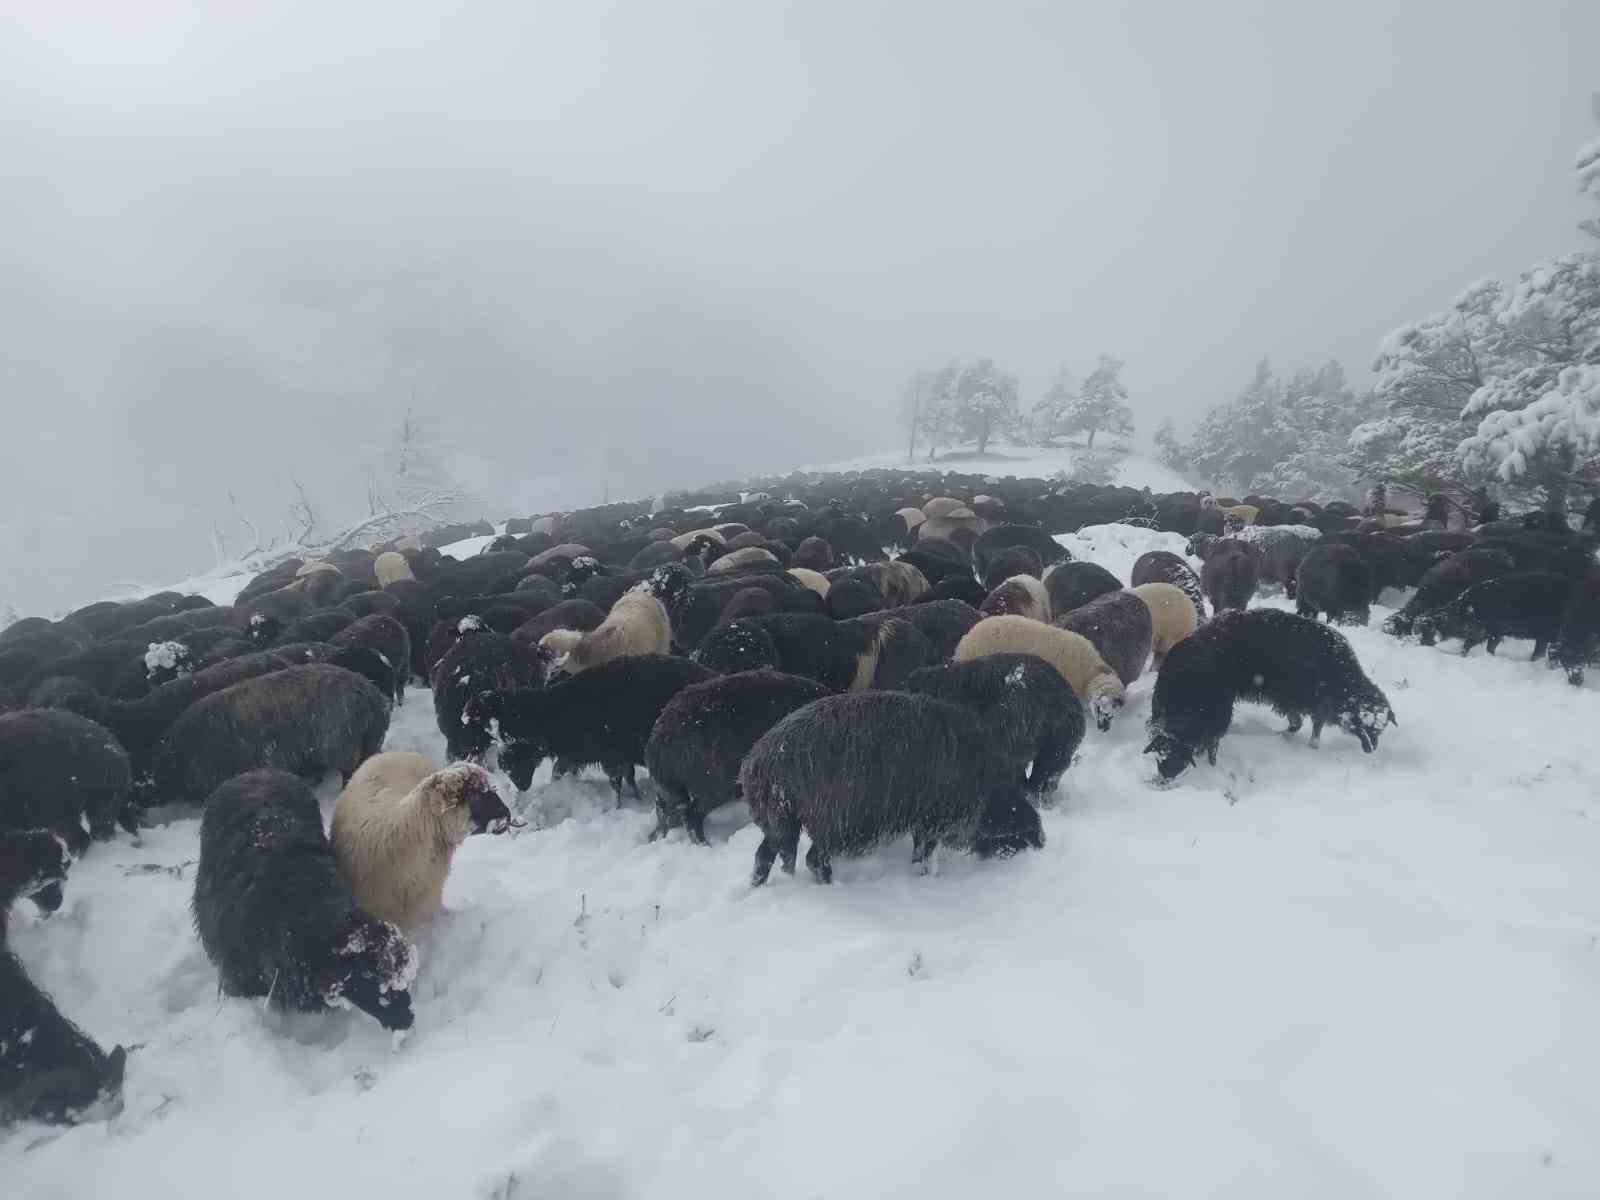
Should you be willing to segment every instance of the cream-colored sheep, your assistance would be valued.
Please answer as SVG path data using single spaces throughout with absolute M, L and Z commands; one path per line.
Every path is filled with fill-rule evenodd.
M 503 831 L 511 819 L 485 770 L 475 765 L 457 765 L 436 771 L 426 755 L 393 751 L 372 756 L 355 772 L 336 801 L 330 837 L 343 873 L 360 907 L 410 933 L 443 910 L 442 893 L 456 848 L 474 832 Z
M 779 560 L 769 551 L 760 547 L 746 547 L 724 555 L 713 562 L 707 570 L 707 574 L 734 574 L 744 571 L 753 566 L 765 566 L 771 564 L 779 564 Z
M 402 554 L 394 551 L 387 551 L 377 556 L 374 562 L 375 575 L 380 587 L 385 587 L 394 582 L 414 580 L 414 576 L 408 561 Z
M 950 497 L 937 497 L 927 501 L 922 507 L 922 512 L 926 518 L 931 519 L 946 516 L 956 510 L 968 510 L 964 502 L 958 499 Z
M 1125 688 L 1115 672 L 1101 657 L 1092 643 L 1081 635 L 1021 616 L 1002 615 L 987 617 L 979 622 L 960 640 L 953 657 L 958 662 L 998 653 L 1023 653 L 1035 655 L 1052 664 L 1091 711 L 1101 731 L 1109 729 L 1112 719 L 1125 703 Z
M 555 669 L 573 674 L 619 657 L 647 654 L 668 654 L 671 647 L 671 624 L 666 608 L 652 595 L 643 591 L 630 591 L 618 599 L 601 625 L 587 633 L 575 630 L 552 630 L 541 639 L 540 645 L 556 657 Z
M 336 575 L 342 575 L 340 568 L 329 562 L 318 560 L 303 564 L 296 572 L 296 577 L 303 577 L 317 573 L 330 572 Z
M 1018 615 L 1048 624 L 1052 618 L 1048 593 L 1041 581 L 1025 574 L 1006 578 L 991 591 L 978 610 L 986 616 L 999 615 Z
M 962 506 L 931 516 L 917 529 L 918 538 L 940 538 L 969 545 L 985 528 L 985 522 L 970 508 Z
M 819 572 L 803 567 L 792 567 L 786 573 L 798 582 L 822 598 L 826 598 L 831 585 L 827 577 Z
M 1152 659 L 1154 666 L 1158 668 L 1171 648 L 1195 631 L 1198 623 L 1198 617 L 1193 603 L 1181 589 L 1169 583 L 1151 582 L 1129 589 L 1142 600 L 1150 610 L 1153 625 L 1152 646 Z
M 1254 524 L 1260 512 L 1258 507 L 1247 504 L 1240 504 L 1222 508 L 1223 513 L 1233 516 L 1242 521 L 1245 526 L 1250 526 Z
M 901 518 L 908 534 L 914 534 L 917 528 L 926 521 L 927 515 L 920 509 L 907 507 L 897 510 L 895 515 Z

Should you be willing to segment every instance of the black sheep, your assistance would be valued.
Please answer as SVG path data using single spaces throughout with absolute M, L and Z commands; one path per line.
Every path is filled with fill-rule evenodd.
M 941 580 L 952 577 L 975 578 L 971 560 L 964 550 L 945 539 L 930 538 L 920 542 L 910 550 L 898 556 L 895 561 L 910 564 L 920 570 L 930 584 L 936 586 Z
M 1080 700 L 1054 666 L 1030 654 L 994 654 L 958 663 L 947 663 L 917 671 L 905 683 L 904 690 L 969 708 L 979 717 L 994 750 L 1036 800 L 1051 796 L 1085 736 L 1086 720 Z
M 763 838 L 756 852 L 751 884 L 761 886 L 780 857 L 785 872 L 793 873 L 802 829 L 812 837 L 806 861 L 818 883 L 832 882 L 832 857 L 858 855 L 907 832 L 913 835 L 913 862 L 924 865 L 938 842 L 972 846 L 992 787 L 1002 781 L 1006 769 L 990 751 L 981 723 L 970 710 L 929 697 L 896 692 L 867 692 L 823 698 L 787 716 L 759 739 L 740 767 L 740 787 Z
M 1558 637 L 1550 649 L 1549 663 L 1552 668 L 1558 667 L 1564 670 L 1570 683 L 1578 687 L 1583 683 L 1586 667 L 1600 659 L 1600 574 L 1591 574 L 1572 588 L 1567 605 L 1563 613 Z
M 54 704 L 93 720 L 110 731 L 129 756 L 135 794 L 145 799 L 150 782 L 149 775 L 154 751 L 178 715 L 201 698 L 251 678 L 283 669 L 293 663 L 278 653 L 269 651 L 240 656 L 154 688 L 147 695 L 132 701 L 108 700 L 95 693 L 69 692 L 59 697 Z
M 1130 577 L 1130 587 L 1137 587 L 1146 583 L 1159 582 L 1171 584 L 1184 592 L 1194 606 L 1197 618 L 1203 620 L 1206 612 L 1204 595 L 1199 578 L 1182 557 L 1169 551 L 1156 550 L 1144 553 L 1134 563 Z
M 1028 576 L 1036 580 L 1042 577 L 1044 564 L 1037 553 L 1028 547 L 1016 546 L 998 550 L 989 558 L 982 577 L 984 583 L 991 591 L 1005 580 L 1020 575 Z
M 685 827 L 692 841 L 705 845 L 704 820 L 712 810 L 738 799 L 737 777 L 742 760 L 761 735 L 789 713 L 831 693 L 814 680 L 763 669 L 717 677 L 685 687 L 664 707 L 651 732 L 643 759 L 657 790 L 657 824 L 652 841 L 677 825 Z
M 170 726 L 153 758 L 151 795 L 156 804 L 200 805 L 223 780 L 258 767 L 278 768 L 314 779 L 336 770 L 345 781 L 363 761 L 380 749 L 389 725 L 390 700 L 367 680 L 340 667 L 317 663 L 287 668 L 238 683 L 203 698 L 185 709 Z
M 365 590 L 345 596 L 340 602 L 340 606 L 356 614 L 358 618 L 383 613 L 401 619 L 403 603 L 397 595 L 381 590 Z
M 1369 619 L 1372 590 L 1372 572 L 1366 561 L 1352 547 L 1336 544 L 1318 544 L 1305 554 L 1296 571 L 1296 612 L 1312 619 L 1325 612 L 1329 621 L 1344 624 L 1366 625 Z
M 973 853 L 981 858 L 1008 858 L 1029 849 L 1041 849 L 1046 842 L 1040 815 L 1023 786 L 1015 783 L 1000 783 L 992 788 L 985 802 L 972 843 Z
M 567 629 L 588 632 L 600 626 L 608 613 L 590 601 L 579 599 L 563 600 L 542 612 L 527 619 L 512 632 L 511 636 L 514 641 L 530 646 L 537 646 L 546 633 L 559 629 Z
M 1285 528 L 1252 530 L 1250 542 L 1259 556 L 1258 583 L 1272 583 L 1280 585 L 1289 598 L 1296 598 L 1298 585 L 1297 570 L 1305 555 L 1319 542 L 1319 534 L 1310 527 L 1301 532 Z
M 832 547 L 825 539 L 815 536 L 810 536 L 803 539 L 796 550 L 792 565 L 822 572 L 832 569 L 835 564 Z
M 10 907 L 19 899 L 30 898 L 45 913 L 59 908 L 70 858 L 59 838 L 46 830 L 0 832 L 0 1127 L 18 1119 L 57 1123 L 74 1121 L 97 1102 L 113 1100 L 121 1089 L 126 1053 L 119 1045 L 109 1055 L 61 1014 L 50 998 L 37 987 L 5 944 Z
M 673 647 L 684 654 L 693 651 L 718 623 L 729 600 L 740 590 L 754 586 L 768 591 L 779 611 L 787 613 L 822 614 L 825 607 L 823 599 L 791 577 L 783 573 L 715 578 L 698 582 L 682 563 L 670 563 L 653 571 L 647 583 L 647 589 L 668 611 Z
M 0 942 L 4 939 L 11 904 L 20 899 L 30 899 L 42 913 L 52 913 L 59 909 L 63 901 L 63 889 L 72 860 L 70 850 L 57 835 L 46 829 L 0 831 Z
M 467 714 L 469 700 L 486 691 L 542 687 L 548 674 L 548 663 L 540 648 L 482 628 L 473 618 L 464 618 L 462 634 L 433 668 L 431 676 L 436 723 L 446 742 L 448 760 L 480 761 L 493 742 L 487 723 Z
M 200 851 L 192 907 L 200 942 L 218 971 L 222 992 L 239 997 L 265 996 L 278 1011 L 317 1012 L 351 1005 L 369 1014 L 388 1030 L 407 1030 L 414 1022 L 409 989 L 417 971 L 415 950 L 396 927 L 359 909 L 325 834 L 319 804 L 313 792 L 297 777 L 278 770 L 252 770 L 231 778 L 209 794 L 201 824 Z
M 111 838 L 131 789 L 132 779 L 128 756 L 106 728 L 73 712 L 57 709 L 28 709 L 0 715 L 0 830 L 47 829 L 63 839 L 75 855 L 84 853 L 93 839 Z
M 697 661 L 712 670 L 723 674 L 767 668 L 813 679 L 834 690 L 897 687 L 912 671 L 929 664 L 933 652 L 928 640 L 914 626 L 899 620 L 880 620 L 871 616 L 836 622 L 825 616 L 783 613 L 770 616 L 737 620 L 711 631 L 694 655 Z
M 979 571 L 988 579 L 991 562 L 998 554 L 1006 550 L 1020 548 L 1028 550 L 1039 559 L 1042 567 L 1064 561 L 1070 557 L 1069 553 L 1040 527 L 1011 524 L 1003 524 L 989 528 L 979 535 L 973 546 L 972 554 Z M 997 578 L 1001 579 L 1020 572 L 1012 570 Z
M 523 687 L 483 689 L 468 703 L 463 715 L 473 726 L 486 728 L 497 720 L 502 746 L 500 762 L 519 790 L 527 790 L 540 763 L 553 756 L 560 765 L 575 768 L 598 764 L 604 769 L 620 803 L 624 780 L 638 798 L 635 765 L 643 764 L 651 730 L 664 708 L 683 688 L 713 678 L 710 670 L 688 660 L 666 655 L 641 655 L 613 658 L 546 689 Z
M 1121 590 L 1123 585 L 1117 577 L 1103 567 L 1091 562 L 1081 561 L 1069 561 L 1056 566 L 1043 580 L 1050 601 L 1051 613 L 1058 617 L 1105 594 Z
M 969 574 L 947 574 L 934 583 L 930 591 L 918 604 L 955 601 L 963 603 L 975 610 L 987 598 L 988 592 L 978 580 Z
M 933 657 L 931 661 L 950 661 L 961 640 L 982 617 L 972 604 L 956 599 L 939 599 L 881 611 L 870 616 L 872 621 L 899 620 L 909 623 L 928 639 Z
M 403 624 L 393 616 L 381 613 L 374 613 L 360 618 L 343 628 L 330 639 L 332 645 L 339 648 L 363 647 L 380 656 L 389 676 L 388 690 L 398 704 L 402 702 L 405 684 L 408 678 L 411 652 L 409 636 Z
M 1131 684 L 1144 673 L 1153 647 L 1154 623 L 1150 608 L 1145 601 L 1131 591 L 1121 590 L 1105 594 L 1058 617 L 1052 623 L 1057 627 L 1078 634 L 1088 640 L 1125 686 Z
M 1158 675 L 1149 724 L 1150 740 L 1144 752 L 1159 754 L 1159 772 L 1164 779 L 1176 778 L 1203 752 L 1214 764 L 1218 744 L 1230 725 L 1236 699 L 1266 703 L 1287 719 L 1290 733 L 1298 731 L 1307 715 L 1312 719 L 1311 746 L 1318 746 L 1323 725 L 1333 723 L 1358 738 L 1365 753 L 1375 750 L 1382 730 L 1397 720 L 1383 692 L 1367 678 L 1344 636 L 1317 621 L 1274 609 L 1223 612 L 1179 643 L 1169 653 Z
M 845 620 L 881 611 L 886 607 L 884 595 L 876 586 L 866 579 L 856 578 L 844 578 L 832 583 L 825 601 L 828 613 L 834 620 Z
M 1405 636 L 1413 633 L 1417 618 L 1449 603 L 1472 585 L 1513 573 L 1516 569 L 1514 561 L 1504 551 L 1491 549 L 1468 549 L 1449 554 L 1439 560 L 1423 574 L 1415 592 L 1401 609 L 1392 615 L 1384 624 L 1385 631 L 1397 636 Z
M 1533 661 L 1543 656 L 1549 644 L 1559 636 L 1564 615 L 1574 584 L 1566 574 L 1547 572 L 1521 572 L 1492 579 L 1469 587 L 1449 603 L 1417 618 L 1414 624 L 1424 645 L 1432 645 L 1438 639 L 1461 639 L 1463 655 L 1482 642 L 1492 655 L 1505 637 L 1533 639 Z
M 732 596 L 727 603 L 719 620 L 719 624 L 749 616 L 767 615 L 778 611 L 770 593 L 760 588 L 743 588 Z
M 1215 614 L 1230 609 L 1245 610 L 1256 591 L 1260 557 L 1250 545 L 1231 539 L 1221 539 L 1209 547 L 1201 572 L 1201 587 Z

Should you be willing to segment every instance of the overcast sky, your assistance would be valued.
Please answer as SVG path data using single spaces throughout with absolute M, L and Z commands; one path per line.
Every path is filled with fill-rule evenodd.
M 1263 354 L 1285 369 L 1338 356 L 1360 380 L 1383 333 L 1445 304 L 1468 283 L 1580 245 L 1571 159 L 1592 137 L 1600 3 L 1240 2 L 1107 4 L 682 2 L 181 4 L 147 0 L 15 0 L 0 12 L 0 385 L 8 448 L 0 484 L 1 601 L 48 610 L 121 582 L 151 582 L 209 564 L 207 529 L 232 490 L 260 522 L 276 523 L 289 473 L 330 492 L 359 448 L 383 441 L 411 400 L 480 488 L 513 510 L 556 505 L 574 477 L 590 490 L 571 503 L 892 445 L 896 391 L 909 371 L 957 355 L 990 354 L 1021 375 L 1028 404 L 1062 359 L 1084 371 L 1102 349 L 1121 355 L 1142 425 L 1194 416 L 1240 389 Z

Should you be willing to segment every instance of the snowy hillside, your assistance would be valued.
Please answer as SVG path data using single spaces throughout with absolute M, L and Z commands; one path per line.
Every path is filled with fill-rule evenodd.
M 942 452 L 932 465 L 919 457 L 915 469 L 933 469 L 1007 476 L 1051 478 L 1063 470 L 1069 479 L 1075 476 L 1084 450 L 1080 443 L 1047 448 L 998 445 L 981 457 L 971 452 Z M 1135 452 L 1114 454 L 1096 447 L 1095 456 L 1112 459 L 1111 478 L 1102 482 L 1137 488 L 1149 487 L 1154 493 L 1191 490 L 1193 485 L 1176 472 L 1149 456 Z M 886 451 L 840 462 L 802 467 L 804 471 L 837 472 L 878 468 L 910 469 L 904 449 Z
M 35 976 L 100 1042 L 133 1045 L 121 1115 L 64 1132 L 25 1126 L 0 1139 L 5 1194 L 37 1200 L 116 1196 L 250 1200 L 287 1197 L 974 1197 L 991 1195 L 1309 1197 L 1572 1197 L 1600 1195 L 1600 817 L 1589 754 L 1600 698 L 1527 661 L 1528 643 L 1509 642 L 1497 658 L 1401 644 L 1377 631 L 1383 608 L 1350 640 L 1400 716 L 1374 756 L 1334 730 L 1314 752 L 1267 710 L 1243 704 L 1218 760 L 1159 790 L 1142 750 L 1153 676 L 1140 681 L 1112 732 L 1090 735 L 1046 820 L 1045 850 L 989 864 L 944 851 L 931 878 L 913 871 L 908 843 L 838 866 L 834 887 L 780 875 L 758 892 L 747 884 L 757 833 L 734 808 L 712 818 L 712 848 L 645 840 L 654 818 L 640 805 L 614 811 L 604 780 L 538 782 L 527 798 L 529 830 L 464 846 L 445 894 L 451 912 L 422 938 L 416 1027 L 400 1049 L 365 1016 L 276 1018 L 252 1002 L 222 998 L 188 920 L 199 822 L 189 819 L 96 849 L 73 871 L 64 908 L 44 924 L 18 905 L 13 942 Z M 1183 549 L 1177 536 L 1114 525 L 1062 538 L 1073 553 L 1125 575 L 1143 549 Z M 395 718 L 388 747 L 443 753 L 428 694 L 414 690 Z

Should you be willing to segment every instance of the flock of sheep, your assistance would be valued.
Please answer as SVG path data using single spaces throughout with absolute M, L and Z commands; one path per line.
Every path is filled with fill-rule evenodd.
M 493 762 L 523 791 L 546 760 L 558 776 L 600 766 L 620 799 L 647 767 L 661 836 L 676 828 L 701 843 L 708 812 L 742 798 L 761 834 L 751 882 L 795 868 L 802 831 L 812 876 L 828 883 L 833 862 L 909 833 L 918 864 L 942 843 L 999 858 L 1044 844 L 1038 806 L 1048 803 L 1093 722 L 1102 732 L 1120 717 L 1128 685 L 1155 667 L 1148 747 L 1164 780 L 1215 754 L 1240 698 L 1271 705 L 1296 732 L 1309 717 L 1312 745 L 1331 723 L 1372 751 L 1396 714 L 1331 622 L 1362 622 L 1385 587 L 1416 589 L 1387 625 L 1391 634 L 1474 645 L 1527 637 L 1576 683 L 1600 646 L 1600 598 L 1591 535 L 1545 514 L 1451 530 L 1437 506 L 1417 523 L 1351 508 L 932 473 L 872 472 L 761 481 L 757 494 L 705 493 L 670 509 L 626 504 L 513 522 L 479 554 L 457 562 L 436 548 L 477 528 L 273 566 L 223 606 L 174 593 L 86 607 L 56 621 L 28 618 L 0 632 L 0 927 L 17 898 L 53 912 L 73 860 L 101 840 L 171 812 L 202 812 L 193 919 L 225 992 L 297 1011 L 354 1006 L 395 1032 L 410 1028 L 416 957 L 408 936 L 438 913 L 453 852 L 467 837 L 517 824 L 482 763 Z M 71 1024 L 0 947 L 0 1119 L 75 1120 L 118 1092 L 127 1061 Z M 1052 535 L 1119 521 L 1183 533 L 1202 568 L 1163 550 L 1142 555 L 1127 581 L 1068 554 Z M 393 708 L 416 682 L 427 683 L 451 765 L 382 750 Z M 310 783 L 333 771 L 344 780 L 328 833 Z M 1248 607 L 1260 589 L 1283 588 L 1299 611 Z

